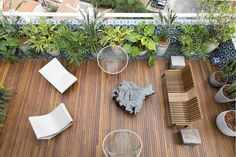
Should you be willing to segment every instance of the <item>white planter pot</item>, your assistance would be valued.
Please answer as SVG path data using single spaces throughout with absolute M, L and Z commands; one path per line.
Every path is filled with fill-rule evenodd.
M 216 120 L 216 124 L 219 130 L 224 134 L 231 137 L 236 137 L 236 132 L 235 132 L 228 128 L 228 127 L 225 121 L 225 118 L 224 118 L 227 112 L 233 111 L 236 112 L 235 110 L 230 110 L 222 112 L 217 116 Z
M 215 78 L 216 73 L 224 73 L 221 71 L 217 71 L 213 73 L 212 73 L 209 78 L 209 81 L 212 86 L 217 87 L 221 87 L 227 83 L 228 81 L 228 77 L 225 82 L 222 83 L 217 81 Z
M 216 102 L 221 103 L 225 103 L 229 102 L 236 101 L 236 99 L 230 99 L 226 97 L 223 93 L 223 88 L 230 85 L 227 84 L 225 85 L 219 89 L 220 90 L 216 93 L 214 98 Z
M 168 44 L 164 45 L 163 45 L 159 43 L 158 43 L 157 47 L 157 51 L 159 56 L 164 56 L 168 48 L 170 43 L 168 39 Z
M 147 52 L 147 50 L 144 50 L 140 52 L 139 56 L 142 56 L 146 54 Z
M 221 43 L 215 42 L 209 42 L 208 44 L 207 53 L 209 53 L 216 49 L 219 45 Z
M 49 54 L 55 57 L 59 55 L 60 53 L 60 51 L 59 50 L 55 50 L 55 51 L 48 52 Z

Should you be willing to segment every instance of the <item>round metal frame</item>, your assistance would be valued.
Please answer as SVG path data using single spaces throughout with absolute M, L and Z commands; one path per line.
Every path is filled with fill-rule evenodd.
M 130 130 L 126 129 L 117 129 L 119 130 L 115 130 L 106 135 L 104 139 L 103 140 L 103 144 L 102 145 L 103 151 L 106 157 L 112 157 L 106 153 L 107 151 L 105 149 L 105 143 L 109 137 L 111 135 L 117 132 L 127 132 L 131 133 L 137 137 L 139 141 L 141 146 L 140 145 L 140 149 L 136 156 L 137 157 L 139 157 L 141 153 L 143 147 L 143 143 L 139 135 L 136 133 Z M 122 152 L 121 155 L 124 153 L 125 153 L 127 152 Z M 129 153 L 128 151 L 127 153 Z
M 104 72 L 108 74 L 113 74 L 113 75 L 121 73 L 123 71 L 124 71 L 128 64 L 129 60 L 128 54 L 127 53 L 122 47 L 118 46 L 114 46 L 114 47 L 110 45 L 108 46 L 107 46 L 101 49 L 98 54 L 97 57 L 97 61 L 98 65 L 102 70 Z M 113 47 L 118 48 L 122 50 L 122 53 L 124 53 L 126 57 L 126 62 L 124 67 L 120 70 L 116 72 L 110 72 L 103 68 L 99 61 L 99 57 L 103 52 L 105 49 L 109 48 L 110 47 L 115 48 Z

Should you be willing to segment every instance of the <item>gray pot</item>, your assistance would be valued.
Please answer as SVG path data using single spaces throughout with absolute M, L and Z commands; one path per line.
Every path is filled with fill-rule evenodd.
M 229 102 L 236 101 L 236 99 L 230 99 L 226 97 L 223 93 L 223 88 L 230 85 L 227 84 L 225 85 L 219 89 L 220 90 L 216 93 L 214 98 L 216 102 L 221 103 L 225 103 Z
M 23 44 L 19 46 L 19 48 L 22 52 L 27 53 L 31 48 L 32 47 L 28 44 Z
M 209 53 L 216 49 L 219 45 L 221 43 L 215 42 L 209 42 L 208 44 L 207 53 Z
M 91 52 L 91 55 L 95 58 L 97 58 L 98 53 L 97 52 L 95 53 L 96 52 Z
M 55 57 L 59 55 L 60 55 L 60 51 L 59 50 L 55 50 L 55 51 L 46 52 Z
M 231 111 L 232 111 L 236 112 L 235 110 L 229 110 L 227 111 L 222 112 L 217 116 L 216 120 L 216 124 L 219 130 L 224 134 L 231 137 L 236 137 L 236 132 L 235 132 L 232 130 L 226 125 L 225 118 L 224 118 L 226 114 L 227 113 Z
M 117 55 L 117 56 L 122 54 L 123 52 L 121 50 L 122 47 L 119 45 L 115 46 L 113 46 L 111 47 L 114 54 Z
M 170 43 L 168 39 L 168 44 L 164 45 L 163 45 L 159 43 L 158 43 L 157 47 L 157 51 L 159 56 L 164 56 L 167 50 Z
M 215 78 L 216 73 L 224 73 L 221 71 L 217 71 L 213 73 L 212 73 L 209 78 L 209 81 L 212 86 L 217 87 L 221 87 L 227 83 L 228 81 L 228 77 L 224 83 L 218 82 Z
M 142 50 L 144 51 L 140 51 L 139 56 L 142 56 L 146 54 L 147 52 L 147 50 Z

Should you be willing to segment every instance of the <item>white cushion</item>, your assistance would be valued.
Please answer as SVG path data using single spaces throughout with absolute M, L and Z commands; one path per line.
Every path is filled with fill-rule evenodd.
M 70 126 L 71 126 L 73 120 L 70 115 L 65 106 L 63 103 L 61 103 L 51 112 L 45 115 L 39 116 L 32 116 L 28 118 L 33 129 L 38 140 L 39 139 L 50 139 L 53 137 L 54 137 Z
M 42 68 L 39 71 L 55 88 L 62 93 L 64 93 L 71 85 L 77 81 L 77 78 L 68 72 L 55 57 L 53 60 L 52 60 Z

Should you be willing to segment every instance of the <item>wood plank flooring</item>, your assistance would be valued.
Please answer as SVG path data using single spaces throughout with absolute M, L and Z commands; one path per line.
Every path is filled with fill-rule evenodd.
M 8 106 L 8 114 L 5 125 L 0 140 L 0 157 L 104 157 L 102 149 L 102 141 L 106 134 L 113 130 L 123 128 L 130 129 L 136 132 L 141 136 L 144 146 L 140 157 L 234 157 L 235 153 L 235 139 L 226 136 L 217 130 L 215 123 L 216 116 L 222 111 L 228 109 L 227 105 L 214 103 L 213 97 L 217 90 L 209 85 L 207 80 L 209 75 L 215 69 L 206 61 L 190 61 L 193 67 L 193 72 L 196 78 L 196 90 L 200 99 L 200 104 L 204 118 L 189 128 L 198 128 L 203 144 L 195 146 L 184 146 L 179 144 L 178 138 L 176 133 L 178 129 L 169 127 L 169 111 L 167 101 L 167 96 L 165 82 L 161 77 L 164 71 L 167 67 L 167 62 L 159 59 L 153 68 L 148 68 L 145 61 L 131 61 L 125 71 L 118 76 L 108 76 L 100 70 L 95 61 L 86 61 L 78 68 L 73 66 L 69 71 L 79 79 L 71 88 L 62 95 L 48 82 L 37 71 L 49 61 L 42 61 L 30 60 L 26 61 L 20 61 L 16 64 L 10 65 L 4 61 L 0 61 L 0 83 L 4 83 L 5 87 L 13 89 L 15 92 Z M 63 101 L 74 120 L 73 125 L 55 138 L 43 141 L 37 140 L 28 121 L 28 116 L 46 114 L 54 108 Z M 111 93 L 122 80 L 127 80 L 132 81 L 140 86 L 144 86 L 148 84 L 152 84 L 156 94 L 148 98 L 144 103 L 141 112 L 132 116 L 125 113 L 115 105 L 111 98 Z

